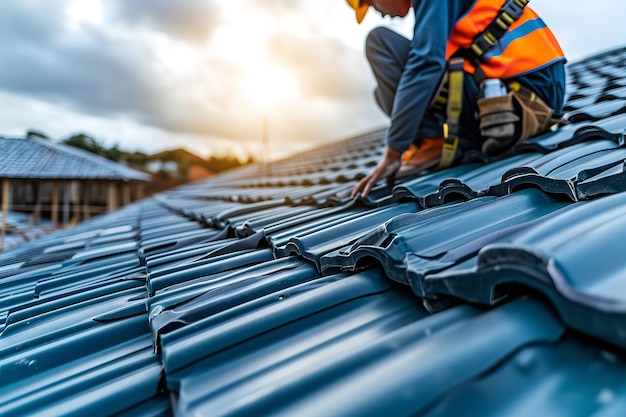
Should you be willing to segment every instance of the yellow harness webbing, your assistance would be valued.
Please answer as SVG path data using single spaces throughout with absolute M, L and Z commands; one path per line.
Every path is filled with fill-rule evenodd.
M 444 125 L 444 130 L 443 134 L 444 140 L 442 151 L 442 155 L 439 163 L 437 169 L 442 169 L 451 165 L 455 158 L 459 142 L 459 123 L 462 110 L 463 85 L 464 81 L 464 59 L 459 57 L 453 58 L 448 62 L 448 85 L 447 112 L 447 119 Z

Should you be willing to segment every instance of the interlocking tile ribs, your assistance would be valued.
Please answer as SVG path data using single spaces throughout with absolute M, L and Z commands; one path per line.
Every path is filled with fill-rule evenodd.
M 511 284 L 522 284 L 538 290 L 553 302 L 565 323 L 577 329 L 622 347 L 626 347 L 626 300 L 623 289 L 624 258 L 620 248 L 626 228 L 626 215 L 623 208 L 626 203 L 626 194 L 622 193 L 588 202 L 578 204 L 541 222 L 514 236 L 507 242 L 495 243 L 485 246 L 479 253 L 476 268 L 462 272 L 458 271 L 425 278 L 423 285 L 427 293 L 451 295 L 471 301 L 490 303 L 497 302 L 506 292 L 498 289 Z

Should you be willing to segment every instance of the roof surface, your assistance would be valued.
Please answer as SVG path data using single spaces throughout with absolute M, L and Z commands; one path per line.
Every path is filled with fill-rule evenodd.
M 0 414 L 91 415 L 319 415 L 347 416 L 414 415 L 437 416 L 625 416 L 626 408 L 626 264 L 622 245 L 626 227 L 625 129 L 626 125 L 626 47 L 569 65 L 568 110 L 572 124 L 521 145 L 503 159 L 488 161 L 477 159 L 462 166 L 399 181 L 393 188 L 381 183 L 367 199 L 349 200 L 348 191 L 377 161 L 383 149 L 384 132 L 375 132 L 276 163 L 271 167 L 249 166 L 197 183 L 184 186 L 0 254 Z
M 149 175 L 122 165 L 81 149 L 37 138 L 32 137 L 23 139 L 7 138 L 0 138 L 0 178 L 33 179 L 92 179 L 115 180 L 131 180 L 150 181 Z

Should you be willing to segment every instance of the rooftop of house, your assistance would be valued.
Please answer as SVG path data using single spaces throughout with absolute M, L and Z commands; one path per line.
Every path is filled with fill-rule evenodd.
M 468 416 L 524 415 L 626 416 L 626 261 L 621 247 L 626 229 L 626 143 L 626 47 L 569 64 L 567 113 L 571 124 L 517 146 L 508 156 L 488 161 L 478 158 L 461 166 L 398 180 L 394 187 L 381 183 L 367 199 L 349 199 L 350 188 L 376 164 L 384 148 L 384 130 L 320 148 L 270 165 L 247 166 L 198 183 L 185 185 L 0 254 L 0 415 L 45 414 L 196 415 L 290 415 L 377 416 L 383 415 Z
M 150 175 L 130 168 L 89 152 L 71 146 L 55 143 L 48 140 L 32 137 L 26 138 L 0 138 L 0 178 L 17 179 L 85 179 L 150 181 Z

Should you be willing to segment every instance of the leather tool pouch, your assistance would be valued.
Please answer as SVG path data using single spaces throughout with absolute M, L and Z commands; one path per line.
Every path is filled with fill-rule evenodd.
M 517 143 L 545 132 L 549 130 L 552 123 L 553 110 L 539 97 L 531 93 L 511 91 L 503 96 L 479 99 L 477 103 L 479 111 L 479 126 L 482 135 L 485 139 L 482 150 L 486 155 L 495 155 L 507 151 Z

